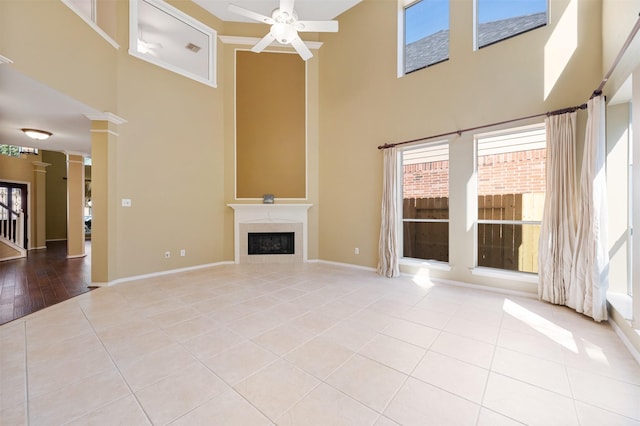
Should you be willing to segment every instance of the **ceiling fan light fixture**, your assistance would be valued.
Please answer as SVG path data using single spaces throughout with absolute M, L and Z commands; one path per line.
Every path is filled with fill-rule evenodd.
M 51 135 L 52 137 L 52 133 L 47 131 L 35 129 L 27 128 L 23 128 L 22 131 L 29 137 L 36 140 L 43 140 L 48 139 Z
M 297 34 L 297 33 L 293 26 L 285 23 L 274 23 L 271 28 L 271 33 L 279 43 L 284 44 L 289 44 L 292 38 L 294 38 Z

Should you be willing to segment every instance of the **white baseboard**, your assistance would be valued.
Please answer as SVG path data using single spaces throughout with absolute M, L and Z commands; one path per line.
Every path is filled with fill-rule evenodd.
M 623 343 L 627 348 L 636 361 L 640 364 L 640 352 L 626 336 L 617 323 L 609 317 L 609 323 Z
M 308 260 L 307 263 L 317 263 L 329 265 L 342 267 L 361 270 L 376 272 L 376 268 L 374 268 L 358 265 L 331 261 L 319 259 L 314 259 L 312 260 Z
M 232 261 L 221 261 L 223 262 L 218 262 L 207 264 L 198 265 L 189 267 L 181 268 L 140 275 L 117 279 L 106 283 L 100 282 L 92 282 L 91 285 L 97 287 L 110 286 L 126 282 L 133 281 L 161 276 L 174 274 L 196 270 L 225 265 L 232 265 L 236 264 Z

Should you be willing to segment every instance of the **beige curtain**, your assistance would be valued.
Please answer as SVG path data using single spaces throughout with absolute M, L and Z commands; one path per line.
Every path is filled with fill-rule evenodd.
M 384 159 L 382 204 L 381 207 L 381 224 L 379 242 L 379 259 L 377 269 L 378 274 L 391 278 L 399 276 L 399 253 L 397 233 L 398 227 L 398 168 L 397 149 L 395 148 L 388 148 L 383 151 Z
M 578 226 L 574 260 L 570 285 L 568 290 L 567 305 L 584 314 L 592 317 L 597 321 L 607 320 L 606 293 L 608 285 L 609 257 L 607 247 L 607 201 L 605 164 L 606 158 L 605 125 L 605 101 L 603 96 L 597 96 L 588 101 L 588 117 L 580 184 L 581 190 L 580 195 Z
M 547 146 L 546 175 L 546 195 L 539 241 L 538 269 L 539 273 L 538 295 L 540 299 L 562 305 L 566 304 L 566 290 L 570 283 L 575 244 L 576 222 L 576 166 L 575 162 L 576 112 L 547 117 L 546 122 Z

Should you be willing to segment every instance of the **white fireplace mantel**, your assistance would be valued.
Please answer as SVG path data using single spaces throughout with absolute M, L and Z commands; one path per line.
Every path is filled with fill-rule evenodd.
M 234 245 L 235 263 L 241 263 L 241 236 L 240 232 L 241 224 L 263 224 L 267 225 L 272 224 L 295 223 L 302 224 L 302 261 L 307 262 L 308 231 L 307 233 L 308 224 L 307 213 L 312 204 L 277 204 L 228 204 L 234 211 Z

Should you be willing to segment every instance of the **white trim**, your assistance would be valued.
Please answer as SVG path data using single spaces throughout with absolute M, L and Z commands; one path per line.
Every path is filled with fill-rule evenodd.
M 533 274 L 522 272 L 512 271 L 494 268 L 482 267 L 469 268 L 472 275 L 481 276 L 506 280 L 513 281 L 525 282 L 530 283 L 537 284 L 539 280 L 537 274 Z
M 400 259 L 400 266 L 416 267 L 420 267 L 434 270 L 438 270 L 448 272 L 452 269 L 449 263 L 440 261 L 432 260 L 426 260 L 414 258 L 406 258 L 404 257 Z
M 14 62 L 10 59 L 1 55 L 0 56 L 0 64 L 4 64 L 6 63 L 10 64 Z
M 632 310 L 632 297 L 627 294 L 621 293 L 617 293 L 612 291 L 608 291 L 606 297 L 609 304 L 616 310 L 618 314 L 626 320 L 632 321 L 633 317 Z
M 83 159 L 88 156 L 89 156 L 89 154 L 85 152 L 71 151 L 62 151 L 67 157 L 67 162 L 71 162 L 70 161 L 78 163 L 80 162 L 73 160 L 69 160 L 69 156 L 71 155 L 84 157 L 83 158 Z
M 129 45 L 128 54 L 142 60 L 196 81 L 211 87 L 217 88 L 217 31 L 208 26 L 162 0 L 140 0 L 160 10 L 169 15 L 180 23 L 193 28 L 205 34 L 208 38 L 208 68 L 207 76 L 205 77 L 193 73 L 176 65 L 156 59 L 152 56 L 143 54 L 138 51 L 138 1 L 129 1 Z
M 404 10 L 406 6 L 407 0 L 397 0 L 397 65 L 397 78 L 401 78 L 405 75 L 404 56 Z
M 8 261 L 13 260 L 21 259 L 26 257 L 26 255 L 22 256 L 12 256 L 0 259 L 0 262 Z
M 54 242 L 67 241 L 67 239 L 65 238 L 61 238 L 57 239 L 47 239 L 44 241 L 49 242 Z
M 315 260 L 310 260 L 306 263 L 315 263 L 341 267 L 360 270 L 368 271 L 372 272 L 376 272 L 376 268 L 369 267 L 353 264 L 338 262 L 319 259 L 313 259 Z
M 185 272 L 219 266 L 226 265 L 234 265 L 234 262 L 230 261 L 223 261 L 219 262 L 174 269 L 152 273 L 122 278 L 107 282 L 93 282 L 89 285 L 92 287 L 103 287 L 110 286 L 127 282 L 167 275 Z
M 116 49 L 120 49 L 118 43 L 114 40 L 103 30 L 94 22 L 90 18 L 83 15 L 81 11 L 80 11 L 71 3 L 67 0 L 60 0 L 64 4 L 83 20 L 86 23 L 103 38 Z
M 92 129 L 91 128 L 90 133 L 105 133 L 113 135 L 117 137 L 120 134 L 111 130 L 97 129 Z
M 639 365 L 640 363 L 640 353 L 630 340 L 629 340 L 620 327 L 615 321 L 610 318 L 608 322 L 611 326 L 617 335 L 629 351 L 632 356 Z M 640 332 L 637 329 L 636 332 Z
M 83 254 L 79 255 L 67 255 L 67 257 L 65 258 L 70 259 L 83 258 L 87 256 L 87 254 Z
M 538 300 L 537 294 L 529 292 L 523 291 L 506 289 L 498 287 L 489 286 L 481 284 L 472 284 L 459 281 L 430 277 L 430 281 L 437 283 L 451 285 L 464 288 L 497 293 L 530 298 Z
M 262 39 L 255 37 L 232 36 L 222 35 L 218 35 L 218 37 L 223 44 L 231 44 L 247 46 L 253 46 Z M 323 42 L 311 41 L 303 41 L 308 48 L 316 50 L 320 48 L 323 44 Z M 268 46 L 273 47 L 279 47 L 294 50 L 290 45 L 284 45 L 274 41 Z
M 83 115 L 91 121 L 107 121 L 113 124 L 119 125 L 122 124 L 127 123 L 127 120 L 117 115 L 110 112 L 105 112 L 101 113 L 88 113 Z
M 40 250 L 47 249 L 46 244 L 45 246 L 33 247 L 32 247 L 28 250 Z

